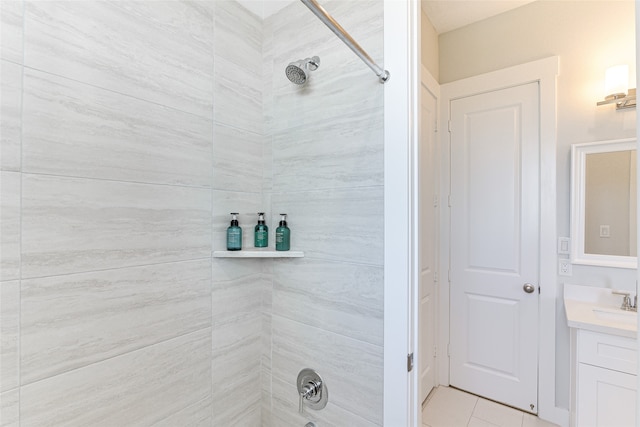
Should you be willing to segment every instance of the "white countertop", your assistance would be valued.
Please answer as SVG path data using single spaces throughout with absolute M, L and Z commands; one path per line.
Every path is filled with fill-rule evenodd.
M 620 309 L 623 297 L 619 295 L 612 295 L 611 289 L 569 284 L 564 284 L 564 304 L 569 327 L 633 338 L 637 337 L 637 313 L 627 312 Z

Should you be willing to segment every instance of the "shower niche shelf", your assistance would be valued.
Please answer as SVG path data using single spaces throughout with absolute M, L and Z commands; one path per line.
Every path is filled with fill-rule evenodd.
M 299 258 L 304 257 L 304 252 L 291 250 L 287 251 L 277 251 L 272 248 L 252 248 L 248 249 L 243 249 L 238 251 L 218 250 L 213 252 L 213 257 L 216 258 Z

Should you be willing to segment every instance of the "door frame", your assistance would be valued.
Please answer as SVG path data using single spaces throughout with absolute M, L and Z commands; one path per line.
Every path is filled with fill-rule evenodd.
M 540 174 L 540 208 L 539 283 L 540 289 L 539 312 L 539 328 L 538 417 L 563 426 L 568 426 L 569 413 L 567 409 L 556 407 L 556 393 L 555 376 L 556 368 L 555 353 L 557 286 L 556 261 L 556 148 L 557 144 L 556 125 L 556 80 L 559 70 L 559 58 L 555 56 L 447 83 L 441 86 L 441 118 L 440 129 L 449 129 L 450 103 L 455 99 L 532 82 L 539 82 L 540 110 L 540 169 L 545 172 Z M 441 209 L 440 216 L 440 267 L 442 282 L 438 304 L 439 308 L 438 327 L 439 336 L 437 365 L 440 384 L 449 385 L 449 361 L 448 352 L 450 324 L 449 294 L 444 287 L 450 284 L 445 278 L 448 274 L 450 262 L 450 210 L 448 204 L 448 197 L 450 193 L 450 132 L 442 131 L 440 137 L 442 174 L 440 178 Z

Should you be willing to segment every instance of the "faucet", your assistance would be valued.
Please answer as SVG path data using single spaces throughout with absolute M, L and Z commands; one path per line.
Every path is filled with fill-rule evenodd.
M 621 295 L 623 296 L 623 300 L 622 304 L 620 308 L 623 310 L 628 311 L 632 311 L 637 312 L 637 292 L 633 299 L 633 304 L 630 296 L 630 292 L 612 290 L 612 293 L 617 295 Z

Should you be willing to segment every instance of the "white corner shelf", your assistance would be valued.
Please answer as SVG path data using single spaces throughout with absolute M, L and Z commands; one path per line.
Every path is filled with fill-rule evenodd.
M 299 258 L 304 257 L 304 252 L 300 251 L 277 251 L 273 248 L 252 248 L 244 249 L 238 251 L 218 250 L 213 252 L 213 257 L 216 258 Z

